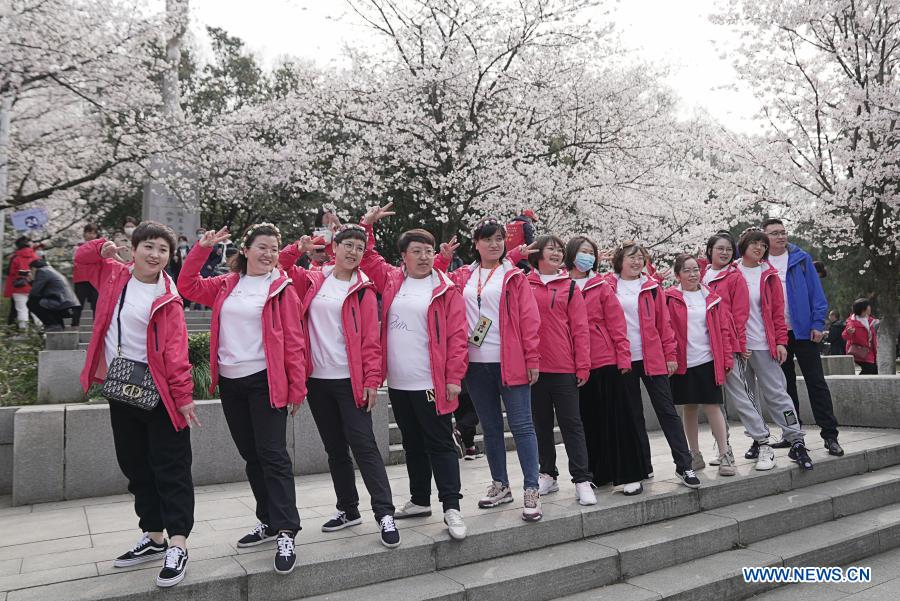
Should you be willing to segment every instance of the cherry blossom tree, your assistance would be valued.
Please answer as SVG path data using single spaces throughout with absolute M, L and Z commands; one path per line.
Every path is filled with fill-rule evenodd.
M 895 0 L 821 0 L 813 3 L 797 0 L 732 0 L 719 18 L 741 34 L 743 42 L 737 68 L 761 99 L 771 132 L 756 144 L 736 147 L 745 165 L 735 188 L 750 202 L 762 203 L 768 212 L 789 218 L 808 238 L 834 249 L 865 249 L 860 269 L 868 278 L 883 321 L 879 331 L 879 365 L 881 373 L 895 373 L 895 344 L 900 327 L 900 185 L 900 81 L 897 70 L 900 57 L 900 3 Z

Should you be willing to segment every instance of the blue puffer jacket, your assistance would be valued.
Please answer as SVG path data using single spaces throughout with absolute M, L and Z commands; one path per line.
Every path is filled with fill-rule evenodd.
M 795 338 L 799 340 L 809 340 L 812 330 L 824 331 L 828 307 L 828 302 L 811 257 L 806 251 L 793 244 L 788 244 L 788 268 L 786 277 L 787 297 L 790 312 L 791 328 Z

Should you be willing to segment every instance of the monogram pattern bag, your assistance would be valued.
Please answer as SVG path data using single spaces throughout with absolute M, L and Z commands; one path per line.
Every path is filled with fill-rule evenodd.
M 142 410 L 151 411 L 159 404 L 161 397 L 152 378 L 148 364 L 124 358 L 121 354 L 122 336 L 120 315 L 123 307 L 127 287 L 127 283 L 120 298 L 117 315 L 118 337 L 117 356 L 108 368 L 106 377 L 102 389 L 102 394 L 106 399 L 135 407 Z

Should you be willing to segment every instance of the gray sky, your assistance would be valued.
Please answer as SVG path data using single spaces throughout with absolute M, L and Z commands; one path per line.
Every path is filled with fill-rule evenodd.
M 745 87 L 736 91 L 728 88 L 738 84 L 728 53 L 734 43 L 732 35 L 726 30 L 709 22 L 708 15 L 714 10 L 717 0 L 627 0 L 617 4 L 614 14 L 625 44 L 646 61 L 669 66 L 670 72 L 667 81 L 683 99 L 683 112 L 687 114 L 697 105 L 728 126 L 746 132 L 757 132 L 759 127 L 754 117 L 759 105 Z M 243 39 L 252 52 L 267 64 L 284 55 L 304 57 L 323 65 L 340 61 L 342 48 L 349 42 L 357 44 L 369 34 L 355 22 L 354 17 L 342 0 L 191 0 L 192 27 L 199 33 L 204 25 L 218 26 Z

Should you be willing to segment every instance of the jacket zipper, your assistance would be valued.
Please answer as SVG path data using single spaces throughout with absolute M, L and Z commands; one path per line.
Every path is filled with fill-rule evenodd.
M 435 320 L 435 324 L 437 337 L 437 342 L 440 343 L 440 328 L 438 312 L 434 311 Z
M 358 328 L 355 307 L 351 307 L 351 311 L 354 325 L 354 329 L 355 333 L 358 333 Z
M 554 308 L 557 291 L 558 290 L 555 289 L 551 290 L 551 301 L 550 308 L 552 309 Z
M 158 338 L 158 334 L 157 323 L 154 322 L 153 325 L 155 347 L 155 352 L 159 352 Z

